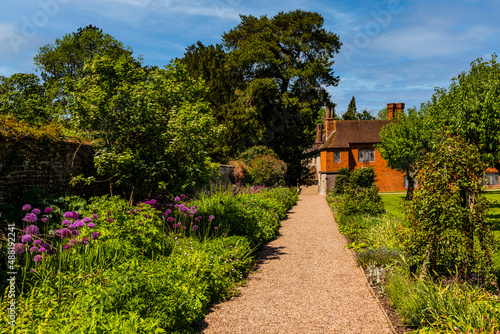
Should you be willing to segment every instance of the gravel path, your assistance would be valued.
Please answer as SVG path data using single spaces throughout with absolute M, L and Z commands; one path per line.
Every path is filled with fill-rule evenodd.
M 391 333 L 390 327 L 375 298 L 371 295 L 364 276 L 356 264 L 351 251 L 346 248 L 346 241 L 339 232 L 324 196 L 314 195 L 310 188 L 300 195 L 298 205 L 292 208 L 288 219 L 283 222 L 279 237 L 266 245 L 258 256 L 258 269 L 248 277 L 246 285 L 240 288 L 241 295 L 214 306 L 211 311 L 199 324 L 198 333 L 257 334 L 286 333 L 341 333 L 374 333 L 378 334 Z

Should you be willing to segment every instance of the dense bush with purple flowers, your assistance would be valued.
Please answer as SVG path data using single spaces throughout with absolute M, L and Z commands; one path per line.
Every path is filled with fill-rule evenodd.
M 48 328 L 57 333 L 78 332 L 84 333 L 116 331 L 126 333 L 192 333 L 191 325 L 204 316 L 209 304 L 229 295 L 245 277 L 253 264 L 252 252 L 256 245 L 271 239 L 276 235 L 280 219 L 286 218 L 286 210 L 297 201 L 296 191 L 285 188 L 272 189 L 258 186 L 249 188 L 210 189 L 192 200 L 181 194 L 172 201 L 149 199 L 131 205 L 123 198 L 105 196 L 92 199 L 83 206 L 62 213 L 59 219 L 54 219 L 52 209 L 27 208 L 18 225 L 20 239 L 15 248 L 17 265 L 21 266 L 22 278 L 18 282 L 16 331 L 36 332 Z M 5 297 L 0 305 L 1 321 L 6 321 L 6 309 L 8 301 Z M 46 229 L 42 218 L 50 218 Z

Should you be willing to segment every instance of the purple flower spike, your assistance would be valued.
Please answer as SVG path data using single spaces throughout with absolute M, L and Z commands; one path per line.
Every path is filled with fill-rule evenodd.
M 35 255 L 34 257 L 34 261 L 37 262 L 41 262 L 43 258 L 42 255 Z
M 23 235 L 21 241 L 24 243 L 28 243 L 32 241 L 32 239 L 31 235 L 27 234 L 25 235 Z
M 72 212 L 72 217 L 70 218 L 74 219 L 78 219 L 79 218 L 79 214 L 76 212 Z
M 36 240 L 35 239 L 34 244 L 38 246 L 42 244 L 42 241 L 40 240 Z
M 175 196 L 174 201 L 179 202 L 181 200 L 180 197 L 176 197 Z
M 31 212 L 36 215 L 38 215 L 42 212 L 38 209 L 36 208 L 31 211 Z
M 199 227 L 197 225 L 193 225 L 192 230 L 193 231 L 194 231 Z
M 95 228 L 96 225 L 94 223 L 90 223 L 86 226 L 89 228 Z
M 150 202 L 151 205 L 156 205 L 157 203 L 158 202 L 154 199 L 151 199 Z
M 213 228 L 216 230 L 219 228 L 216 226 Z
M 73 215 L 73 213 L 71 212 L 65 212 L 63 215 L 64 218 L 72 219 Z
M 40 247 L 38 251 L 41 253 L 48 251 L 43 247 Z
M 92 232 L 91 239 L 94 240 L 98 239 L 101 234 L 100 232 L 94 232 L 93 234 Z
M 172 223 L 174 220 L 174 218 L 172 217 L 168 217 L 167 220 L 168 223 Z
M 50 250 L 51 249 L 51 245 L 47 243 L 43 243 L 41 246 L 47 250 Z
M 186 197 L 184 194 L 181 194 L 180 197 L 183 201 Z
M 87 245 L 89 241 L 89 238 L 87 237 L 83 237 L 81 241 L 81 244 Z
M 98 219 L 99 216 L 97 214 L 93 214 L 91 218 L 94 219 L 92 220 Z
M 39 228 L 35 225 L 28 225 L 24 230 L 25 233 L 27 234 L 34 235 L 38 235 L 39 233 Z
M 70 220 L 66 219 L 67 220 L 63 220 L 62 225 L 70 225 L 72 222 Z
M 74 224 L 70 224 L 68 227 L 68 229 L 72 229 L 70 230 L 76 229 L 76 225 L 73 223 Z
M 27 211 L 31 210 L 31 205 L 27 204 L 23 205 L 22 209 L 23 211 Z
M 210 220 L 208 221 L 211 221 L 216 218 L 212 215 L 210 215 L 208 219 Z
M 48 221 L 48 220 L 49 219 L 45 217 L 40 220 L 45 223 Z
M 82 221 L 83 221 L 84 224 L 90 223 L 92 220 L 90 217 L 84 217 Z
M 44 209 L 44 212 L 48 214 L 52 213 L 53 212 L 53 208 L 49 207 L 48 207 Z
M 30 251 L 31 253 L 36 252 L 40 251 L 38 250 L 40 249 L 36 246 L 32 246 L 30 249 Z
M 178 227 L 178 225 L 174 223 L 172 226 L 174 229 Z
M 14 252 L 16 255 L 21 254 L 23 254 L 25 251 L 25 245 L 22 243 L 15 243 L 14 246 Z

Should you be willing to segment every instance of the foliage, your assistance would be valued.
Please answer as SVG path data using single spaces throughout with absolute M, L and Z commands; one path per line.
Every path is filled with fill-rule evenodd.
M 236 183 L 241 184 L 245 184 L 250 183 L 250 176 L 248 167 L 246 163 L 240 160 L 234 160 L 229 162 L 230 165 L 234 167 L 233 176 Z
M 85 66 L 86 76 L 76 84 L 73 90 L 74 99 L 71 104 L 72 121 L 77 128 L 88 131 L 97 141 L 94 159 L 98 174 L 125 188 L 132 199 L 135 191 L 147 195 L 161 186 L 171 192 L 193 190 L 207 180 L 211 171 L 207 162 L 206 150 L 212 137 L 218 137 L 219 129 L 213 125 L 213 119 L 207 114 L 208 104 L 201 100 L 204 87 L 202 82 L 190 79 L 185 69 L 177 63 L 170 64 L 164 69 L 158 69 L 148 72 L 141 68 L 136 68 L 129 58 L 121 58 L 117 61 L 102 56 Z
M 40 79 L 34 74 L 30 74 L 16 73 L 9 77 L 0 76 L 0 115 L 9 115 L 17 120 L 21 120 L 27 123 L 35 125 L 40 125 L 49 120 L 55 118 L 50 107 L 52 102 L 47 95 L 46 87 L 40 83 Z
M 279 184 L 284 183 L 284 178 L 287 170 L 287 166 L 285 162 L 280 160 L 275 157 L 271 155 L 262 155 L 258 156 L 251 161 L 249 168 L 249 173 L 253 184 L 260 185 L 271 186 Z
M 270 148 L 266 146 L 253 146 L 248 149 L 240 154 L 239 157 L 245 164 L 250 165 L 252 161 L 256 158 L 264 155 L 268 155 L 274 158 L 278 158 L 277 154 Z
M 406 199 L 411 199 L 413 195 L 415 180 L 418 174 L 417 164 L 431 149 L 433 135 L 426 125 L 425 114 L 414 109 L 410 109 L 405 113 L 398 114 L 396 119 L 382 128 L 379 134 L 382 142 L 378 145 L 379 151 L 389 167 L 405 174 L 408 181 L 408 186 Z
M 477 286 L 477 282 L 473 282 L 473 277 L 466 281 L 457 277 L 451 280 L 443 281 L 434 281 L 428 278 L 423 280 L 410 278 L 399 270 L 391 275 L 388 282 L 388 294 L 392 302 L 407 324 L 414 326 L 426 326 L 417 333 L 493 333 L 500 330 L 497 320 L 500 318 L 498 298 L 494 298 L 481 288 Z
M 17 141 L 28 138 L 35 139 L 53 141 L 60 140 L 64 134 L 64 130 L 60 124 L 53 122 L 46 122 L 39 125 L 41 126 L 35 126 L 31 123 L 21 119 L 17 119 L 12 115 L 0 115 L 0 139 L 7 140 L 15 140 Z
M 373 116 L 372 116 L 370 112 L 366 109 L 365 109 L 361 112 L 363 113 L 358 113 L 356 114 L 356 118 L 359 120 L 374 120 L 377 118 Z
M 263 144 L 273 149 L 288 166 L 287 183 L 294 184 L 302 177 L 307 177 L 307 169 L 303 162 L 303 153 L 314 140 L 316 122 L 319 110 L 330 100 L 325 86 L 335 86 L 338 82 L 332 71 L 333 57 L 338 51 L 341 44 L 337 36 L 323 28 L 323 19 L 319 14 L 298 10 L 287 13 L 280 12 L 272 18 L 241 15 L 241 24 L 223 35 L 223 45 L 228 53 L 222 52 L 222 46 L 208 47 L 199 44 L 189 49 L 185 59 L 192 74 L 209 80 L 208 87 L 212 90 L 210 100 L 214 105 L 216 122 L 225 126 L 228 130 L 228 134 L 218 146 L 218 150 L 229 160 L 250 147 Z M 224 78 L 224 82 L 219 82 L 220 78 Z M 215 92 L 221 92 L 218 98 Z M 206 63 L 207 70 L 202 69 Z M 196 65 L 198 59 L 202 62 Z
M 350 183 L 349 177 L 351 174 L 351 172 L 349 168 L 340 168 L 338 172 L 337 176 L 335 180 L 335 186 L 334 184 L 333 194 L 337 194 L 336 195 L 344 193 L 346 188 L 349 186 L 349 181 Z
M 353 96 L 349 104 L 346 112 L 342 115 L 342 119 L 345 120 L 354 120 L 356 119 L 357 111 L 355 97 Z
M 488 275 L 491 269 L 492 240 L 491 229 L 491 223 L 484 218 L 488 204 L 482 191 L 482 178 L 485 168 L 477 148 L 466 143 L 463 139 L 456 137 L 450 137 L 445 139 L 434 152 L 428 154 L 420 165 L 419 188 L 415 193 L 412 201 L 407 203 L 405 211 L 409 224 L 406 234 L 405 245 L 407 254 L 412 257 L 411 261 L 418 266 L 422 266 L 422 275 L 428 269 L 439 273 L 444 273 L 457 267 L 462 272 L 475 272 L 483 276 Z
M 500 106 L 498 102 L 500 98 L 500 65 L 497 61 L 497 56 L 492 54 L 492 59 L 488 61 L 479 58 L 472 62 L 469 72 L 463 72 L 453 79 L 449 89 L 437 88 L 431 100 L 421 107 L 429 114 L 428 123 L 438 129 L 445 129 L 452 135 L 458 135 L 469 143 L 474 145 L 478 148 L 482 159 L 489 166 L 500 170 L 500 143 L 498 139 L 500 135 Z
M 333 193 L 336 194 L 344 194 L 348 188 L 367 188 L 371 187 L 375 185 L 375 173 L 373 168 L 363 168 L 352 170 L 352 171 L 347 168 L 343 168 L 339 170 L 339 171 L 337 176 Z
M 389 119 L 388 118 L 388 111 L 387 107 L 384 108 L 378 111 L 376 119 L 383 120 Z

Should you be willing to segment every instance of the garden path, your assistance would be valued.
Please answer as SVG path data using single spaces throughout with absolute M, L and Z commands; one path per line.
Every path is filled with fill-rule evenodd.
M 357 267 L 352 252 L 346 248 L 345 238 L 340 234 L 324 196 L 316 195 L 317 190 L 305 189 L 300 196 L 298 204 L 289 212 L 289 218 L 281 223 L 280 236 L 265 246 L 257 257 L 258 269 L 249 275 L 246 285 L 240 288 L 241 295 L 213 306 L 211 312 L 199 323 L 198 333 L 243 334 L 312 333 L 317 334 L 326 333 L 355 334 L 370 333 L 383 334 L 392 332 L 391 327 L 377 301 L 371 294 L 362 271 Z

